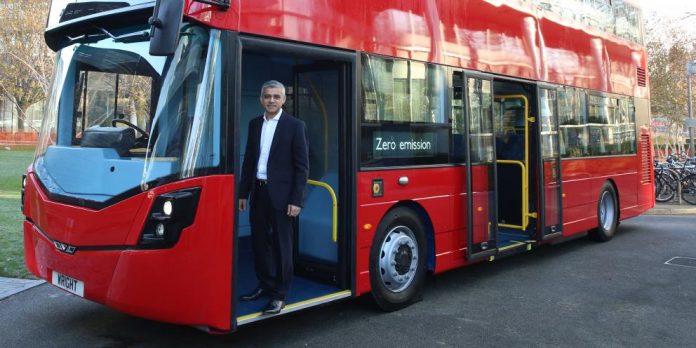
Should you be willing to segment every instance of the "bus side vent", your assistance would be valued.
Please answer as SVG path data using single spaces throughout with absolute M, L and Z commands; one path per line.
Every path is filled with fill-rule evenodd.
M 642 134 L 640 142 L 641 160 L 641 184 L 647 184 L 651 183 L 651 172 L 650 153 L 651 149 L 650 140 L 650 134 Z
M 646 70 L 642 68 L 638 67 L 637 68 L 637 80 L 638 86 L 642 87 L 646 87 Z

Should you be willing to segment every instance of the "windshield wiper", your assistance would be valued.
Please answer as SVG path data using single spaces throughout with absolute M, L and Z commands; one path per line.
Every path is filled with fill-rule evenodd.
M 74 37 L 67 35 L 66 36 L 69 42 L 69 44 L 80 43 L 95 43 L 106 37 L 106 35 L 99 33 L 101 34 L 84 34 Z
M 114 42 L 130 43 L 135 42 L 139 42 L 148 41 L 150 38 L 150 31 L 145 31 L 139 32 L 126 34 L 119 36 L 115 36 L 105 29 L 100 27 L 94 27 L 99 30 L 105 34 L 109 37 L 113 39 Z
M 113 38 L 114 42 L 127 43 L 142 42 L 151 40 L 150 39 L 150 32 L 148 31 L 141 31 L 143 32 L 139 32 L 127 34 L 116 37 Z
M 99 27 L 93 27 L 101 33 L 85 34 L 74 37 L 66 36 L 71 44 L 78 42 L 81 43 L 94 43 L 98 41 L 107 37 L 111 38 L 114 42 L 125 43 L 142 42 L 150 40 L 150 31 L 144 31 L 126 34 L 120 36 L 116 36 L 111 33 L 107 30 L 103 28 Z

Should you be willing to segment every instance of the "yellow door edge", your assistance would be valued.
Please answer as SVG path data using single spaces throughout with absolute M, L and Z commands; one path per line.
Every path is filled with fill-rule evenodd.
M 278 314 L 274 315 L 266 315 L 261 312 L 257 312 L 242 316 L 237 318 L 237 326 L 242 325 L 257 321 L 262 320 L 297 311 L 307 308 L 349 297 L 353 294 L 350 290 L 343 290 L 338 292 L 333 293 L 289 304 Z

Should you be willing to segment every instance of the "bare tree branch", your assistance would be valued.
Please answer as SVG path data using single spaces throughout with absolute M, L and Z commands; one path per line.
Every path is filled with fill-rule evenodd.
M 38 81 L 43 92 L 43 95 L 47 95 L 50 87 L 50 81 L 46 75 L 41 73 L 37 71 L 35 67 L 24 59 L 11 51 L 3 52 L 10 56 L 19 62 L 24 65 L 24 67 L 27 71 L 31 73 L 32 77 Z
M 18 121 L 18 128 L 23 129 L 27 117 L 26 112 L 30 106 L 46 99 L 53 70 L 53 53 L 49 50 L 44 41 L 43 32 L 49 7 L 49 0 L 3 0 L 0 6 L 0 59 L 0 93 L 15 105 L 21 115 Z

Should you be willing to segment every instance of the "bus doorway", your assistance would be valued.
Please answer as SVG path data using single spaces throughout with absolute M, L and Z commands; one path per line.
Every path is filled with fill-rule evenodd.
M 537 146 L 536 125 L 532 110 L 536 104 L 536 93 L 533 85 L 507 81 L 494 81 L 494 124 L 496 156 L 498 200 L 498 244 L 500 251 L 528 248 L 536 239 L 538 190 L 535 179 L 537 171 L 534 164 L 537 158 Z
M 262 115 L 263 109 L 259 102 L 260 88 L 265 81 L 277 80 L 285 85 L 287 98 L 282 115 L 291 115 L 305 121 L 309 148 L 310 172 L 305 192 L 304 207 L 295 222 L 293 257 L 294 275 L 282 314 L 351 296 L 349 264 L 349 228 L 352 173 L 353 169 L 348 155 L 352 140 L 348 135 L 352 117 L 351 76 L 354 55 L 296 45 L 252 39 L 242 39 L 241 72 L 237 128 L 238 170 L 243 160 L 249 120 Z M 235 272 L 232 291 L 233 301 L 233 325 L 240 325 L 271 317 L 261 313 L 269 299 L 263 298 L 252 301 L 239 301 L 238 295 L 248 293 L 257 286 L 250 240 L 251 231 L 248 212 L 238 212 L 234 266 Z
M 494 112 L 494 128 L 495 132 L 498 200 L 498 245 L 500 251 L 525 247 L 529 249 L 534 242 L 562 236 L 562 214 L 561 167 L 559 148 L 559 137 L 555 95 L 555 90 L 521 82 L 495 81 Z

